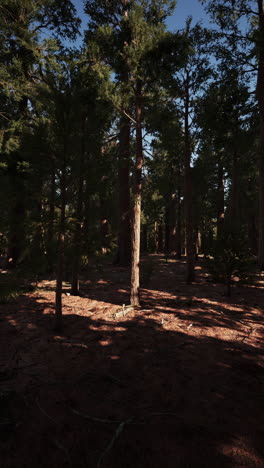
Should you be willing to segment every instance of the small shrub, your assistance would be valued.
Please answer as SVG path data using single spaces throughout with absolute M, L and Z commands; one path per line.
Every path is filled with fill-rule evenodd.
M 236 230 L 229 230 L 225 229 L 221 238 L 214 243 L 211 254 L 213 258 L 207 260 L 207 268 L 214 281 L 226 284 L 226 295 L 231 296 L 231 288 L 234 281 L 249 282 L 253 267 L 252 256 L 248 248 L 246 239 Z
M 27 282 L 24 277 L 19 274 L 11 273 L 1 273 L 0 278 L 0 304 L 6 304 L 14 301 L 21 295 L 34 290 L 35 286 L 31 284 L 31 282 Z

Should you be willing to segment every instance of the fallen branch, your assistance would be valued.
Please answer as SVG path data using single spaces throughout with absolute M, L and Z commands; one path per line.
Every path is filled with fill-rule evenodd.
M 125 306 L 125 304 L 123 304 L 123 308 L 119 311 L 114 314 L 113 313 L 113 317 L 115 320 L 122 317 L 126 317 L 125 316 L 129 311 L 133 310 L 133 307 L 131 306 Z
M 104 451 L 101 455 L 99 459 L 97 464 L 97 468 L 100 468 L 102 463 L 103 458 L 105 457 L 107 453 L 111 450 L 115 442 L 118 438 L 123 430 L 126 424 L 129 424 L 133 419 L 133 417 L 129 419 L 120 423 L 112 438 L 110 442 Z

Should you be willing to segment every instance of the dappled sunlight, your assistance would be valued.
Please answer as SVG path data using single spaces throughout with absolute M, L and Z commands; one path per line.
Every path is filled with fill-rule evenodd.
M 120 460 L 119 466 L 142 466 L 142 454 L 134 450 L 140 440 L 144 440 L 144 447 L 151 455 L 152 463 L 162 453 L 169 453 L 172 460 L 180 466 L 198 466 L 205 453 L 212 466 L 249 466 L 262 460 L 262 409 L 264 404 L 262 389 L 264 374 L 263 346 L 264 342 L 263 318 L 259 307 L 255 308 L 248 298 L 248 289 L 241 289 L 239 295 L 226 299 L 222 294 L 221 285 L 212 286 L 204 283 L 187 286 L 182 282 L 172 280 L 173 276 L 167 269 L 175 267 L 175 262 L 166 263 L 161 276 L 157 268 L 153 273 L 149 286 L 141 291 L 142 303 L 141 311 L 126 306 L 129 291 L 122 283 L 122 276 L 111 277 L 111 267 L 104 273 L 109 275 L 106 283 L 100 285 L 94 277 L 93 285 L 80 297 L 63 294 L 63 308 L 64 330 L 58 334 L 53 331 L 54 309 L 54 283 L 50 283 L 12 303 L 2 323 L 2 332 L 7 338 L 1 359 L 8 355 L 8 373 L 5 369 L 2 378 L 7 389 L 15 381 L 15 395 L 25 394 L 26 401 L 15 404 L 21 407 L 20 425 L 13 431 L 20 457 L 33 430 L 36 440 L 41 440 L 50 460 L 57 454 L 46 443 L 45 435 L 50 425 L 55 423 L 59 433 L 63 434 L 63 445 L 69 447 L 70 458 L 86 457 L 86 445 L 94 446 L 94 452 L 88 456 L 90 465 L 96 465 L 99 453 L 114 430 L 111 421 L 116 421 L 115 428 L 126 421 L 125 429 L 109 453 L 109 466 L 115 466 L 115 460 Z M 34 445 L 31 452 L 31 466 L 36 462 L 38 450 Z M 260 295 L 256 302 L 262 304 Z M 78 444 L 83 444 L 81 453 Z

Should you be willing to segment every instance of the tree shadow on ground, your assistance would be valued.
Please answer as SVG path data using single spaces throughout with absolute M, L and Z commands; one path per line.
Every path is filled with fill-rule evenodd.
M 184 281 L 185 259 L 178 261 L 167 259 L 160 255 L 153 255 L 151 261 L 154 265 L 151 277 L 147 282 L 143 280 L 143 286 L 141 290 L 141 296 L 142 308 L 151 310 L 149 315 L 153 315 L 153 310 L 159 317 L 162 313 L 163 320 L 170 320 L 172 316 L 178 318 L 180 328 L 182 320 L 184 326 L 201 327 L 208 328 L 212 327 L 229 328 L 246 334 L 256 328 L 256 324 L 263 325 L 264 319 L 262 311 L 264 296 L 263 289 L 243 285 L 234 288 L 232 297 L 228 298 L 223 294 L 223 286 L 207 282 L 203 262 L 197 263 L 197 282 L 187 286 Z M 83 283 L 84 296 L 93 300 L 110 302 L 114 304 L 129 304 L 128 271 L 124 268 L 115 267 L 113 272 L 111 267 L 111 274 L 105 273 L 104 277 Z M 143 258 L 143 265 L 148 262 L 148 258 Z
M 2 407 L 6 408 L 1 424 L 2 444 L 2 467 L 99 467 L 103 468 L 218 467 L 260 467 L 264 465 L 263 437 L 264 433 L 263 415 L 264 403 L 263 391 L 264 377 L 261 346 L 237 341 L 201 335 L 190 335 L 189 330 L 170 330 L 146 312 L 134 313 L 118 322 L 103 315 L 81 316 L 64 308 L 64 331 L 59 336 L 53 333 L 53 304 L 40 294 L 37 298 L 33 295 L 24 297 L 8 307 L 2 307 L 1 326 L 2 359 L 5 364 L 1 376 Z

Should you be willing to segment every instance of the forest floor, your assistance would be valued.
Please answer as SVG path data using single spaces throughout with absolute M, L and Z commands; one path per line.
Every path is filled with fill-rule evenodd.
M 264 277 L 258 276 L 254 285 L 235 287 L 231 298 L 225 298 L 222 285 L 208 283 L 201 259 L 197 265 L 197 281 L 188 287 L 184 282 L 185 261 L 167 260 L 162 256 L 154 255 L 143 260 L 142 310 L 122 309 L 122 304 L 129 304 L 129 273 L 127 269 L 110 265 L 94 267 L 82 284 L 83 297 L 74 297 L 69 294 L 69 285 L 65 284 L 63 298 L 64 328 L 61 334 L 54 334 L 54 280 L 43 280 L 34 292 L 24 294 L 9 303 L 0 305 L 0 467 L 5 468 L 80 468 L 167 468 L 264 467 L 264 329 L 263 325 Z

